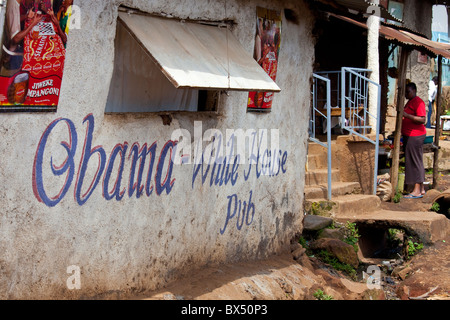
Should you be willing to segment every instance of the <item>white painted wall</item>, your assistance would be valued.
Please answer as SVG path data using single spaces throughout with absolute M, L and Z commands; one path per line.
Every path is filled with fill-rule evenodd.
M 91 297 L 116 297 L 120 294 L 158 287 L 203 265 L 264 258 L 284 250 L 293 236 L 302 229 L 304 176 L 310 97 L 310 81 L 313 60 L 312 17 L 304 1 L 214 1 L 204 0 L 142 1 L 102 1 L 74 0 L 82 11 L 81 29 L 70 32 L 58 113 L 27 113 L 1 114 L 0 173 L 0 299 L 73 299 Z M 299 25 L 283 20 L 277 83 L 283 90 L 275 96 L 271 114 L 246 113 L 247 92 L 232 92 L 222 96 L 221 115 L 174 114 L 171 126 L 164 126 L 159 115 L 105 115 L 104 111 L 113 69 L 114 39 L 119 2 L 152 13 L 164 13 L 183 18 L 220 20 L 233 19 L 237 24 L 233 32 L 249 53 L 253 53 L 256 10 L 257 5 L 271 9 L 293 8 L 299 15 Z M 128 196 L 128 184 L 131 161 L 128 157 L 133 143 L 152 145 L 156 141 L 156 162 L 153 168 L 153 185 L 159 155 L 175 129 L 186 129 L 193 135 L 194 121 L 202 121 L 203 130 L 215 128 L 223 132 L 227 129 L 279 129 L 280 149 L 286 152 L 285 172 L 274 177 L 256 176 L 254 165 L 247 181 L 248 164 L 238 166 L 235 185 L 209 186 L 210 174 L 202 186 L 200 175 L 193 184 L 193 165 L 174 165 L 171 178 L 175 180 L 169 193 Z M 77 203 L 75 186 L 81 179 L 83 152 L 86 141 L 88 123 L 92 125 L 92 149 L 98 146 L 109 160 L 117 144 L 128 144 L 120 190 L 126 189 L 122 200 L 105 200 L 102 183 L 107 180 L 104 171 L 98 184 L 83 204 Z M 235 219 L 231 220 L 223 233 L 230 199 L 248 200 L 251 193 L 255 211 L 252 222 L 238 230 Z M 65 181 L 67 173 L 55 177 L 50 168 L 50 158 L 59 166 L 69 154 L 61 142 L 73 147 L 72 182 Z M 42 172 L 42 188 L 49 197 L 57 196 L 67 182 L 67 192 L 57 205 L 49 206 L 37 200 L 42 197 L 32 183 L 39 185 L 38 172 Z M 80 194 L 86 193 L 98 167 L 97 151 L 89 159 Z M 68 269 L 71 265 L 79 267 L 81 289 L 70 289 L 66 280 L 77 272 Z M 115 179 L 116 165 L 108 189 L 112 190 Z M 50 132 L 45 144 L 44 132 Z M 167 173 L 167 161 L 161 173 Z M 115 163 L 120 163 L 120 154 Z
M 367 58 L 367 69 L 372 70 L 368 78 L 375 83 L 380 83 L 379 56 L 379 38 L 380 18 L 379 9 L 373 7 L 369 7 L 367 11 L 374 10 L 367 20 L 368 31 Z M 376 123 L 375 119 L 378 119 L 378 89 L 374 84 L 369 84 L 369 113 L 373 116 L 369 118 L 369 122 L 371 126 L 376 127 Z M 374 5 L 378 5 L 380 1 L 376 0 L 372 0 Z

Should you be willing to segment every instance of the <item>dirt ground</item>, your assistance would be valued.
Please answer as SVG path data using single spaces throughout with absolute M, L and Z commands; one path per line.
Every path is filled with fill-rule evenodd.
M 411 268 L 412 272 L 404 280 L 397 284 L 396 293 L 399 299 L 407 299 L 411 297 L 417 297 L 428 293 L 428 299 L 450 299 L 450 236 L 427 247 L 425 247 L 407 263 Z M 436 196 L 445 191 L 450 189 L 450 174 L 446 172 L 439 175 L 436 189 L 428 189 L 426 195 L 421 199 L 406 199 L 402 198 L 399 203 L 389 202 L 381 202 L 382 209 L 405 211 L 429 211 Z M 427 174 L 426 179 L 432 184 L 433 177 Z
M 290 253 L 272 257 L 265 261 L 238 263 L 231 265 L 209 267 L 191 273 L 189 277 L 172 282 L 162 289 L 133 296 L 132 299 L 164 300 L 316 300 L 318 290 L 322 290 L 325 296 L 331 297 L 335 300 L 450 300 L 450 237 L 423 248 L 408 261 L 403 261 L 400 267 L 409 270 L 402 278 L 382 268 L 382 290 L 369 290 L 364 279 L 352 279 L 342 272 L 335 270 L 315 257 L 311 257 L 304 254 L 299 258 L 292 258 L 296 254 Z M 450 188 L 450 174 L 446 173 L 440 177 L 436 190 L 428 190 L 427 195 L 422 199 L 401 199 L 399 203 L 389 202 L 382 202 L 382 208 L 390 210 L 413 211 L 429 211 L 431 206 L 431 201 L 437 194 Z M 427 176 L 428 181 L 432 181 L 432 176 Z M 364 271 L 358 269 L 358 273 Z

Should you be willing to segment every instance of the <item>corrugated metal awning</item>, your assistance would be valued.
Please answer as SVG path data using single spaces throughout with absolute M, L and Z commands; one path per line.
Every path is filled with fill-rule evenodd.
M 138 42 L 159 67 L 164 74 L 176 88 L 191 88 L 237 90 L 250 91 L 270 91 L 277 92 L 281 89 L 267 74 L 264 70 L 242 46 L 233 34 L 226 28 L 152 16 L 125 12 L 119 12 L 119 19 Z
M 367 0 L 315 0 L 335 8 L 336 9 L 345 8 L 357 11 L 364 14 L 374 14 L 370 10 L 367 13 L 369 6 L 375 6 L 379 8 L 379 13 L 381 18 L 388 20 L 396 21 L 399 22 L 403 22 L 397 18 L 393 16 L 383 7 L 377 4 L 374 4 L 373 1 Z
M 391 40 L 395 42 L 399 42 L 400 44 L 407 45 L 414 47 L 418 50 L 425 49 L 429 55 L 434 56 L 438 56 L 440 55 L 446 58 L 450 58 L 450 45 L 429 40 L 429 39 L 419 36 L 404 30 L 397 30 L 393 28 L 384 26 L 380 26 L 380 32 L 387 40 Z
M 428 55 L 433 56 L 438 56 L 440 55 L 446 58 L 450 58 L 450 44 L 446 44 L 433 41 L 426 38 L 401 29 L 397 29 L 393 26 L 380 25 L 379 34 L 386 39 L 390 41 L 398 43 L 402 45 L 410 46 L 420 51 L 425 51 Z M 356 25 L 366 29 L 368 28 L 366 24 L 355 20 L 348 17 L 337 15 L 338 14 L 328 13 L 332 16 L 342 20 Z

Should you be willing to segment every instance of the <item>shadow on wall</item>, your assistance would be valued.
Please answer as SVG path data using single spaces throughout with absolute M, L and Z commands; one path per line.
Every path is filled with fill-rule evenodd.
M 374 145 L 369 142 L 360 139 L 354 136 L 338 136 L 337 143 L 339 146 L 339 157 L 341 182 L 360 182 L 361 190 L 363 194 L 372 194 L 373 190 L 373 175 L 374 169 L 375 149 Z

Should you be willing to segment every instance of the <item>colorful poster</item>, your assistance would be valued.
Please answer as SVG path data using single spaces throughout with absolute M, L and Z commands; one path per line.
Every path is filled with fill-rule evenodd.
M 264 69 L 271 79 L 275 81 L 276 78 L 281 37 L 281 14 L 280 12 L 257 7 L 256 29 L 254 57 L 260 66 Z M 247 111 L 251 111 L 270 112 L 271 110 L 274 93 L 272 92 L 249 92 Z
M 56 1 L 46 0 L 7 0 L 1 52 L 0 87 L 0 112 L 13 112 L 56 111 L 60 94 L 60 90 L 63 73 L 69 22 L 71 13 L 73 0 Z

